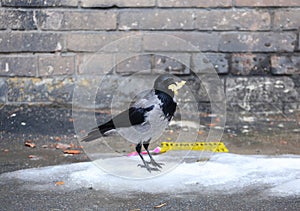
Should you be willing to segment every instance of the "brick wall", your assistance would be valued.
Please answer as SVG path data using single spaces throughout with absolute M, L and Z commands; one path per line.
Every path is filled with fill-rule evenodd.
M 53 104 L 63 106 L 71 105 L 76 81 L 92 74 L 105 75 L 105 67 L 112 65 L 114 67 L 111 72 L 112 77 L 121 77 L 139 71 L 140 67 L 148 70 L 149 77 L 157 69 L 164 69 L 188 77 L 200 53 L 212 63 L 220 77 L 227 97 L 228 121 L 236 125 L 241 121 L 252 119 L 267 118 L 262 114 L 278 113 L 285 116 L 285 120 L 299 111 L 300 91 L 300 0 L 188 0 L 64 0 L 60 1 L 56 0 L 2 0 L 0 10 L 0 104 L 5 105 L 34 104 Z M 169 54 L 178 54 L 181 61 L 161 58 L 156 53 L 165 51 L 163 39 L 153 39 L 152 34 L 164 36 L 172 35 L 184 40 L 196 47 L 199 52 L 176 43 L 169 43 Z M 94 64 L 90 62 L 87 69 L 85 65 L 89 57 L 110 43 L 127 36 L 134 36 L 128 41 L 133 49 L 126 49 L 121 45 L 110 52 L 99 55 L 104 62 Z M 124 50 L 125 55 L 128 51 L 148 54 L 116 64 L 116 58 Z M 99 107 L 103 108 L 108 105 L 104 99 L 107 95 L 99 100 Z M 300 121 L 289 120 L 296 129 Z M 196 69 L 196 74 L 204 74 L 200 71 Z M 213 87 L 213 80 L 209 87 Z M 204 104 L 209 102 L 202 100 Z

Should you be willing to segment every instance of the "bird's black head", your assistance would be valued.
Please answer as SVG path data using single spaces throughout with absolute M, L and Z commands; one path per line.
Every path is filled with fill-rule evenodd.
M 162 75 L 161 75 L 155 80 L 154 85 L 154 89 L 157 90 L 161 91 L 171 96 L 172 97 L 177 94 L 177 92 L 185 83 L 185 81 L 181 81 L 175 78 L 173 75 L 169 74 L 164 74 Z

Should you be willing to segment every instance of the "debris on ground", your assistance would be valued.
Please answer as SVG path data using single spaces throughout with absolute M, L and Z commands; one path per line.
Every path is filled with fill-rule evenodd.
M 55 186 L 57 186 L 64 185 L 64 181 L 57 181 L 56 183 L 55 181 Z
M 59 137 L 57 136 L 53 139 L 56 141 L 60 141 L 63 140 Z
M 28 155 L 28 158 L 31 160 L 39 160 L 39 157 L 35 155 Z
M 82 152 L 79 150 L 64 150 L 63 152 L 66 154 L 79 154 Z
M 161 208 L 167 205 L 167 203 L 162 203 L 162 204 L 154 206 L 154 208 L 159 209 L 157 208 Z
M 25 144 L 24 142 L 25 146 L 32 148 L 35 148 L 36 146 L 36 144 L 31 141 L 33 140 L 27 140 L 26 142 L 25 140 Z
M 71 148 L 69 144 L 58 143 L 56 144 L 55 145 L 56 150 L 57 149 L 61 149 L 64 150 L 70 148 Z
M 153 150 L 148 151 L 151 153 L 149 154 L 159 154 L 161 152 L 161 148 L 159 147 L 157 147 Z M 135 151 L 130 153 L 126 156 L 136 156 L 139 154 Z M 147 151 L 142 151 L 141 154 L 146 155 L 144 154 L 148 154 Z

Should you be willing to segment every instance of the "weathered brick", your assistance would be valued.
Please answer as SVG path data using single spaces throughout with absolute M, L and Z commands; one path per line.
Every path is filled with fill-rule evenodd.
M 141 94 L 141 92 L 147 91 L 153 87 L 154 80 L 159 76 L 156 74 L 147 75 L 143 74 L 131 74 L 130 76 L 110 75 L 106 75 L 101 82 L 101 87 L 99 82 L 93 88 L 93 90 L 87 90 L 90 88 L 90 84 L 94 84 L 96 83 L 84 81 L 84 83 L 80 82 L 78 83 L 89 85 L 85 90 L 90 93 L 97 89 L 99 87 L 96 98 L 96 108 L 112 108 L 120 110 L 124 107 L 128 108 L 129 103 L 133 101 L 137 94 Z M 193 76 L 181 76 L 180 78 L 187 81 L 186 85 L 181 89 L 179 91 L 177 98 L 179 109 L 186 109 L 181 112 L 190 112 L 191 106 L 187 105 L 189 103 L 196 105 L 196 112 L 197 110 L 197 102 L 213 102 L 224 101 L 224 80 L 217 78 L 212 75 L 202 75 L 196 78 L 194 74 Z M 82 96 L 89 96 L 92 94 L 86 94 Z M 207 96 L 209 92 L 211 96 Z M 194 114 L 190 114 L 196 118 Z
M 300 32 L 298 35 L 298 49 L 296 49 L 300 51 Z
M 125 74 L 140 73 L 142 74 L 147 73 L 151 73 L 151 55 L 147 54 L 143 55 L 139 55 L 133 54 L 134 55 L 126 54 L 117 54 L 116 57 L 116 72 L 118 73 Z
M 210 61 L 217 72 L 217 73 L 221 74 L 225 74 L 228 73 L 229 69 L 229 64 L 228 60 L 227 55 L 218 53 L 219 54 L 212 53 L 208 53 L 210 54 L 205 54 L 205 57 Z
M 278 56 L 275 55 L 271 57 L 272 73 L 276 75 L 289 74 L 300 74 L 300 55 Z
M 288 76 L 292 79 L 296 90 L 300 97 L 300 74 L 295 74 Z M 297 105 L 298 103 L 298 109 L 299 107 L 300 109 L 300 105 L 299 101 L 300 103 L 300 98 L 299 98 L 297 99 L 296 100 Z M 299 109 L 298 110 L 300 111 Z
M 78 0 L 46 0 L 48 1 L 42 0 L 20 0 L 16 1 L 12 0 L 2 0 L 2 6 L 15 7 L 65 7 L 63 6 L 70 7 L 77 7 L 78 5 Z
M 71 51 L 88 52 L 96 52 L 100 51 L 109 52 L 136 52 L 141 51 L 141 36 L 139 36 L 139 33 L 130 33 L 108 32 L 103 32 L 99 33 L 68 33 L 67 38 L 67 49 Z
M 206 102 L 211 102 L 209 103 L 216 102 L 224 102 L 225 100 L 224 87 L 224 80 L 219 78 L 220 77 L 216 74 L 204 73 L 206 74 L 196 74 L 183 76 L 179 77 L 181 78 L 186 81 L 186 82 L 185 86 L 181 89 L 179 94 L 176 98 L 179 104 L 181 104 L 184 108 L 186 103 L 197 103 L 195 104 Z
M 114 70 L 115 60 L 115 54 L 111 53 L 106 53 L 100 52 L 102 53 L 88 54 L 81 54 L 78 56 L 79 64 L 79 74 L 96 75 L 104 75 L 109 73 L 113 71 Z
M 299 88 L 300 90 L 300 74 L 293 74 L 295 75 L 291 75 L 290 77 L 293 81 L 295 85 L 295 87 Z
M 291 7 L 295 6 L 296 7 L 300 6 L 300 4 L 299 0 L 235 0 L 235 5 L 238 6 L 256 7 L 285 7 L 283 6 Z
M 7 86 L 6 79 L 4 78 L 0 78 L 0 104 L 4 104 L 6 103 L 7 95 Z
M 216 74 L 204 73 L 206 74 L 197 74 L 197 76 L 200 80 L 200 87 L 197 92 L 200 98 L 198 100 L 202 102 L 224 102 L 226 99 L 224 91 L 225 81 Z
M 277 29 L 299 29 L 300 27 L 300 9 L 291 9 L 289 10 L 281 10 L 275 11 L 274 20 L 274 28 Z M 300 3 L 299 4 L 300 6 Z
M 191 0 L 187 1 L 177 0 L 157 0 L 157 3 L 159 7 L 190 7 L 192 8 L 197 7 L 201 8 L 212 7 L 230 7 L 232 4 L 232 0 L 221 0 L 217 1 L 199 0 Z
M 234 54 L 232 55 L 231 64 L 231 73 L 235 75 L 264 75 L 269 73 L 270 71 L 270 65 L 269 58 L 267 55 L 263 54 Z
M 106 80 L 103 76 L 87 75 L 78 75 L 76 78 L 76 82 L 73 95 L 72 106 L 74 108 L 85 108 L 94 109 L 92 110 L 99 108 L 109 108 L 109 101 L 107 104 L 107 98 L 109 99 L 108 97 L 104 95 L 103 91 L 98 88 L 102 89 L 102 79 Z M 103 96 L 101 99 L 101 105 L 100 107 L 97 103 L 95 106 L 95 97 L 93 97 L 97 94 Z M 77 116 L 81 116 L 83 114 L 77 113 L 73 113 L 73 115 Z M 115 88 L 111 86 L 110 86 L 113 90 Z
M 251 102 L 281 103 L 284 102 L 295 102 L 299 98 L 299 94 L 296 89 L 292 79 L 285 77 L 275 78 L 269 77 L 249 77 L 251 78 L 243 77 L 236 77 L 232 78 L 226 78 L 226 91 L 227 101 L 230 103 L 234 102 L 239 103 L 241 107 L 244 107 L 250 109 L 251 107 Z
M 296 115 L 298 115 L 299 117 L 300 113 L 300 104 L 299 102 L 295 102 L 293 103 L 285 103 L 283 106 L 283 111 L 286 117 L 287 116 L 291 116 L 292 118 L 296 118 Z M 297 128 L 298 128 L 299 131 L 299 124 Z
M 173 54 L 169 54 L 171 53 L 165 54 L 165 53 L 161 55 L 159 54 L 154 56 L 154 62 L 153 66 L 155 70 L 156 71 L 163 70 L 164 72 L 168 72 L 172 74 L 189 74 L 190 72 L 190 65 L 191 55 L 186 53 L 180 54 L 181 53 Z
M 40 16 L 40 22 L 42 30 L 108 30 L 115 29 L 117 22 L 116 18 L 117 18 L 116 12 L 110 11 L 70 11 L 47 11 L 40 12 L 39 18 Z
M 238 104 L 227 104 L 228 106 L 226 120 L 226 128 L 232 128 L 236 132 L 241 131 L 239 132 L 245 133 L 266 134 L 269 139 L 271 136 L 273 143 L 278 143 L 281 141 L 294 132 L 299 132 L 299 126 L 297 123 L 297 115 L 300 115 L 299 110 L 293 109 L 299 107 L 295 104 L 291 103 L 279 104 L 281 103 L 264 103 L 256 102 L 258 103 L 251 102 L 250 110 L 244 109 Z M 252 140 L 254 144 L 257 140 L 257 137 L 255 135 Z M 298 140 L 293 138 L 287 140 Z M 249 141 L 249 137 L 247 136 L 246 140 Z M 278 151 L 277 147 L 274 152 Z
M 152 79 L 151 80 L 148 74 L 145 78 L 149 80 L 141 80 L 136 73 L 130 76 L 131 80 L 127 77 L 122 76 L 114 74 L 106 74 L 108 75 L 96 76 L 91 77 L 88 75 L 80 75 L 77 80 L 76 87 L 77 90 L 74 93 L 73 105 L 80 107 L 85 107 L 95 109 L 107 109 L 122 110 L 121 106 L 128 105 L 132 100 L 135 94 L 137 94 L 146 87 L 145 84 L 149 83 Z M 133 90 L 140 90 L 138 91 L 131 91 Z
M 197 32 L 179 32 L 175 33 L 170 32 L 166 33 L 162 33 L 158 34 L 146 33 L 143 39 L 143 44 L 144 50 L 149 51 L 165 51 L 169 52 L 176 51 L 174 52 L 181 51 L 195 52 L 204 51 L 217 51 L 218 47 L 219 39 L 220 39 L 219 34 L 215 33 Z
M 246 102 L 248 106 L 245 106 L 241 103 L 227 103 L 226 122 L 226 128 L 231 128 L 235 131 L 240 131 L 244 133 L 247 131 L 252 132 L 259 133 L 263 132 L 263 134 L 267 133 L 269 137 L 271 133 L 275 133 L 272 137 L 272 142 L 283 130 L 285 131 L 291 127 L 286 128 L 278 127 L 278 125 L 282 125 L 286 126 L 288 122 L 287 116 L 283 114 L 282 109 L 285 104 L 281 103 L 282 102 L 277 103 L 257 102 Z
M 223 74 L 228 73 L 228 60 L 226 55 L 225 54 L 213 53 L 206 53 L 204 54 L 202 53 L 192 54 L 192 70 L 196 73 L 213 73 L 218 72 L 216 73 Z
M 272 32 L 242 32 L 238 33 L 232 32 L 222 33 L 221 38 L 219 45 L 219 50 L 225 52 L 272 52 L 285 51 L 289 52 L 294 50 L 296 42 L 296 34 L 292 32 L 276 32 L 278 33 Z
M 39 71 L 39 76 L 45 76 L 64 75 L 70 75 L 74 74 L 75 70 L 75 55 L 60 55 L 62 56 L 54 55 L 41 55 L 38 57 Z
M 129 10 L 127 11 L 120 12 L 119 20 L 120 22 L 118 27 L 122 30 L 129 30 L 134 29 L 149 30 L 158 29 L 156 30 L 177 29 L 193 29 L 195 15 L 194 11 L 190 10 L 175 10 L 177 11 L 169 10 L 143 10 L 137 11 Z
M 99 8 L 116 7 L 151 7 L 155 6 L 155 0 L 82 0 L 81 2 L 81 6 L 84 7 L 94 7 Z
M 33 11 L 15 10 L 1 10 L 0 13 L 0 29 L 7 29 L 30 30 L 38 28 L 34 20 L 34 15 Z
M 72 98 L 74 87 L 74 79 L 65 77 L 45 78 L 23 78 L 17 77 L 15 78 L 10 78 L 7 80 L 8 86 L 8 101 L 11 102 L 44 102 L 52 103 L 69 104 L 72 102 Z
M 131 74 L 128 76 L 123 76 L 119 75 L 105 75 L 103 78 L 99 87 L 95 101 L 96 105 L 95 106 L 96 108 L 100 107 L 101 108 L 108 108 L 113 111 L 122 110 L 128 109 L 129 104 L 133 102 L 137 96 L 152 88 L 153 88 L 154 81 L 157 77 L 157 75 L 141 74 Z
M 38 68 L 37 62 L 37 58 L 34 56 L 1 56 L 0 59 L 0 75 L 7 76 L 36 76 L 37 66 Z
M 63 46 L 63 39 L 62 35 L 53 33 L 36 33 L 27 32 L 23 33 L 19 32 L 0 32 L 0 52 L 51 52 L 58 51 L 62 50 Z
M 212 10 L 208 11 L 203 10 L 195 12 L 197 16 L 195 28 L 201 30 L 255 30 L 253 31 L 261 30 L 265 30 L 270 29 L 271 18 L 269 13 L 265 11 L 249 10 Z

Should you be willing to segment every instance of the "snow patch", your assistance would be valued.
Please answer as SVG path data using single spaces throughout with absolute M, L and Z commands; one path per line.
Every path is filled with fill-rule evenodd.
M 207 162 L 197 162 L 181 163 L 169 171 L 153 174 L 157 176 L 152 178 L 142 179 L 134 179 L 119 177 L 108 173 L 97 167 L 97 163 L 89 162 L 29 169 L 6 173 L 0 175 L 0 184 L 6 184 L 17 181 L 23 188 L 39 191 L 49 190 L 60 191 L 70 191 L 82 188 L 92 188 L 96 190 L 104 190 L 119 194 L 139 191 L 153 193 L 188 192 L 195 192 L 216 191 L 222 193 L 230 193 L 242 191 L 246 188 L 251 187 L 266 187 L 265 191 L 268 195 L 281 196 L 300 196 L 300 156 L 291 155 L 273 156 L 251 156 L 239 155 L 228 153 L 213 154 Z M 135 166 L 140 162 L 137 158 L 131 159 L 131 163 L 124 165 L 124 160 L 127 157 L 106 158 L 100 161 L 113 164 L 123 172 L 128 171 L 128 175 L 134 174 L 150 174 L 146 170 Z M 64 185 L 56 186 L 54 183 L 58 181 L 63 181 Z M 167 163 L 175 163 L 171 156 Z M 156 156 L 156 158 L 166 156 L 168 153 Z M 118 166 L 118 161 L 122 164 Z

